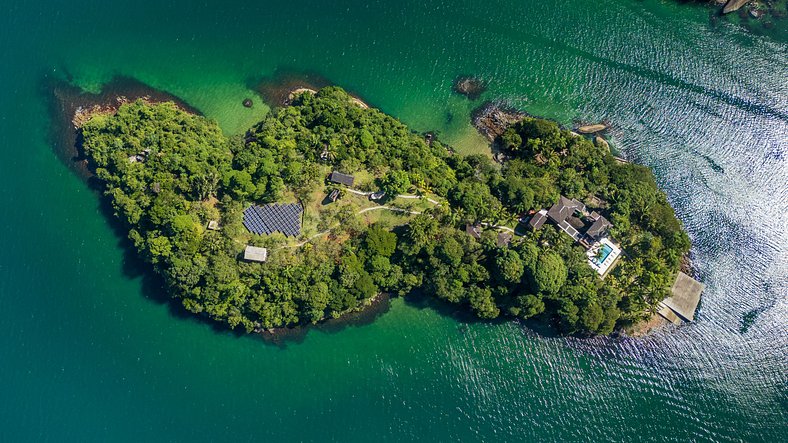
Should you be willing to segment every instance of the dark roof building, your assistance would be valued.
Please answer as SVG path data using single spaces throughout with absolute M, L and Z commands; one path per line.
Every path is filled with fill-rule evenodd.
M 243 225 L 251 232 L 260 235 L 269 235 L 275 232 L 279 232 L 287 236 L 299 236 L 301 227 L 301 216 L 303 209 L 300 204 L 267 204 L 269 205 L 259 206 L 253 205 L 244 210 L 243 217 Z
M 477 239 L 481 239 L 481 228 L 479 225 L 467 224 L 466 225 L 466 233 L 473 237 Z
M 528 225 L 531 229 L 536 230 L 540 229 L 543 226 L 547 219 L 547 210 L 543 209 L 534 214 L 528 222 Z
M 576 211 L 581 211 L 585 208 L 583 204 L 575 199 L 568 199 L 562 195 L 558 202 L 549 209 L 547 214 L 550 219 L 557 223 L 563 222 Z
M 600 215 L 586 232 L 586 236 L 587 235 L 595 240 L 599 240 L 606 234 L 608 230 L 612 225 L 606 218 Z
M 587 248 L 595 242 L 599 241 L 606 236 L 608 231 L 613 226 L 607 219 L 596 211 L 592 211 L 589 215 L 584 204 L 577 200 L 568 198 L 561 196 L 558 202 L 547 211 L 547 217 L 561 229 L 580 243 Z M 543 221 L 536 219 L 538 214 L 534 216 L 529 224 L 538 223 L 540 227 Z M 583 213 L 583 220 L 574 216 L 575 212 L 579 212 Z M 587 224 L 589 220 L 593 221 L 590 227 L 586 228 Z
M 345 174 L 335 171 L 334 171 L 329 175 L 329 180 L 334 183 L 342 184 L 347 186 L 352 187 L 354 182 L 354 177 L 351 175 Z
M 501 247 L 505 247 L 509 245 L 513 238 L 513 234 L 509 232 L 500 232 L 497 237 L 497 246 Z
M 568 199 L 562 195 L 558 202 L 549 209 L 547 213 L 548 218 L 554 222 L 561 229 L 576 240 L 580 239 L 580 233 L 566 220 L 569 216 L 573 215 L 575 211 L 584 211 L 585 207 L 583 204 L 575 199 Z

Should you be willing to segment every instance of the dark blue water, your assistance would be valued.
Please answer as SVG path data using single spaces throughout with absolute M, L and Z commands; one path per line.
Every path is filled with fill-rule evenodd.
M 788 370 L 788 222 L 788 48 L 780 30 L 754 35 L 728 20 L 710 19 L 709 9 L 667 1 L 572 1 L 238 2 L 104 2 L 79 0 L 71 2 L 5 2 L 0 17 L 0 208 L 0 441 L 411 441 L 785 441 Z M 96 195 L 60 161 L 53 147 L 46 78 L 67 79 L 94 91 L 116 75 L 130 76 L 179 96 L 221 124 L 226 133 L 239 133 L 267 112 L 253 87 L 280 72 L 315 73 L 352 91 L 418 130 L 434 130 L 467 153 L 485 147 L 469 124 L 470 111 L 485 99 L 503 99 L 534 114 L 564 122 L 609 120 L 613 145 L 628 157 L 652 167 L 693 240 L 693 261 L 706 288 L 695 323 L 640 339 L 546 338 L 516 323 L 462 323 L 443 312 L 398 300 L 374 323 L 317 331 L 281 346 L 222 332 L 173 310 L 153 280 L 141 275 L 102 213 Z M 479 75 L 490 88 L 476 103 L 451 93 L 451 81 L 460 74 Z M 239 105 L 247 95 L 256 99 L 252 111 Z

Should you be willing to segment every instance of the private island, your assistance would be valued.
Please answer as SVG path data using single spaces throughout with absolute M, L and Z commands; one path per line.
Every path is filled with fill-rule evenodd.
M 189 311 L 249 332 L 314 323 L 363 308 L 382 293 L 403 296 L 419 292 L 468 309 L 481 319 L 540 317 L 566 334 L 604 334 L 642 322 L 659 312 L 672 321 L 691 320 L 700 292 L 697 282 L 679 272 L 691 242 L 649 169 L 614 158 L 605 142 L 595 142 L 546 120 L 523 116 L 496 136 L 502 159 L 498 164 L 487 154 L 460 156 L 433 136 L 414 133 L 399 121 L 353 98 L 336 86 L 318 90 L 298 90 L 286 106 L 275 109 L 243 136 L 226 137 L 215 123 L 171 103 L 128 102 L 109 112 L 92 112 L 78 121 L 81 148 L 138 253 L 162 276 L 169 290 Z

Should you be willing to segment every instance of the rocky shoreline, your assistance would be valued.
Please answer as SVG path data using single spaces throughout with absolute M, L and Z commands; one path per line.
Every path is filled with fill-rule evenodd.
M 278 72 L 269 78 L 265 78 L 259 82 L 254 88 L 261 96 L 264 102 L 273 107 L 290 105 L 295 96 L 303 92 L 310 92 L 315 93 L 324 87 L 336 85 L 327 79 L 318 74 L 303 72 Z M 363 108 L 369 108 L 368 103 L 360 98 L 358 94 L 348 93 L 354 103 Z
M 487 101 L 473 111 L 471 115 L 472 124 L 476 129 L 492 143 L 510 126 L 529 115 L 502 102 Z
M 738 16 L 740 23 L 750 31 L 755 32 L 760 32 L 776 28 L 780 22 L 784 22 L 788 16 L 788 0 L 696 0 L 696 2 L 703 3 L 713 6 L 715 9 L 713 21 L 716 21 L 720 16 L 733 15 Z

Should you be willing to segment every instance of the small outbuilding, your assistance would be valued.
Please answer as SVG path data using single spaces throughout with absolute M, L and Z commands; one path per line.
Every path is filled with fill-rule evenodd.
M 328 197 L 327 197 L 330 202 L 336 202 L 340 195 L 340 191 L 338 189 L 334 189 L 329 193 Z
M 219 230 L 219 224 L 217 220 L 210 220 L 207 225 L 207 229 L 217 231 L 215 230 Z
M 513 238 L 513 234 L 509 232 L 499 232 L 497 238 L 497 246 L 500 247 L 508 247 L 511 242 Z
M 481 239 L 481 235 L 482 229 L 480 228 L 482 227 L 477 224 L 466 224 L 466 233 L 476 239 Z
M 344 185 L 352 187 L 354 183 L 354 176 L 334 171 L 333 170 L 329 177 L 329 181 L 335 183 Z
M 267 259 L 267 249 L 265 248 L 248 245 L 245 247 L 243 259 L 247 261 L 264 263 Z
M 528 226 L 533 230 L 538 230 L 543 226 L 547 219 L 547 210 L 543 209 L 534 214 L 528 222 Z

